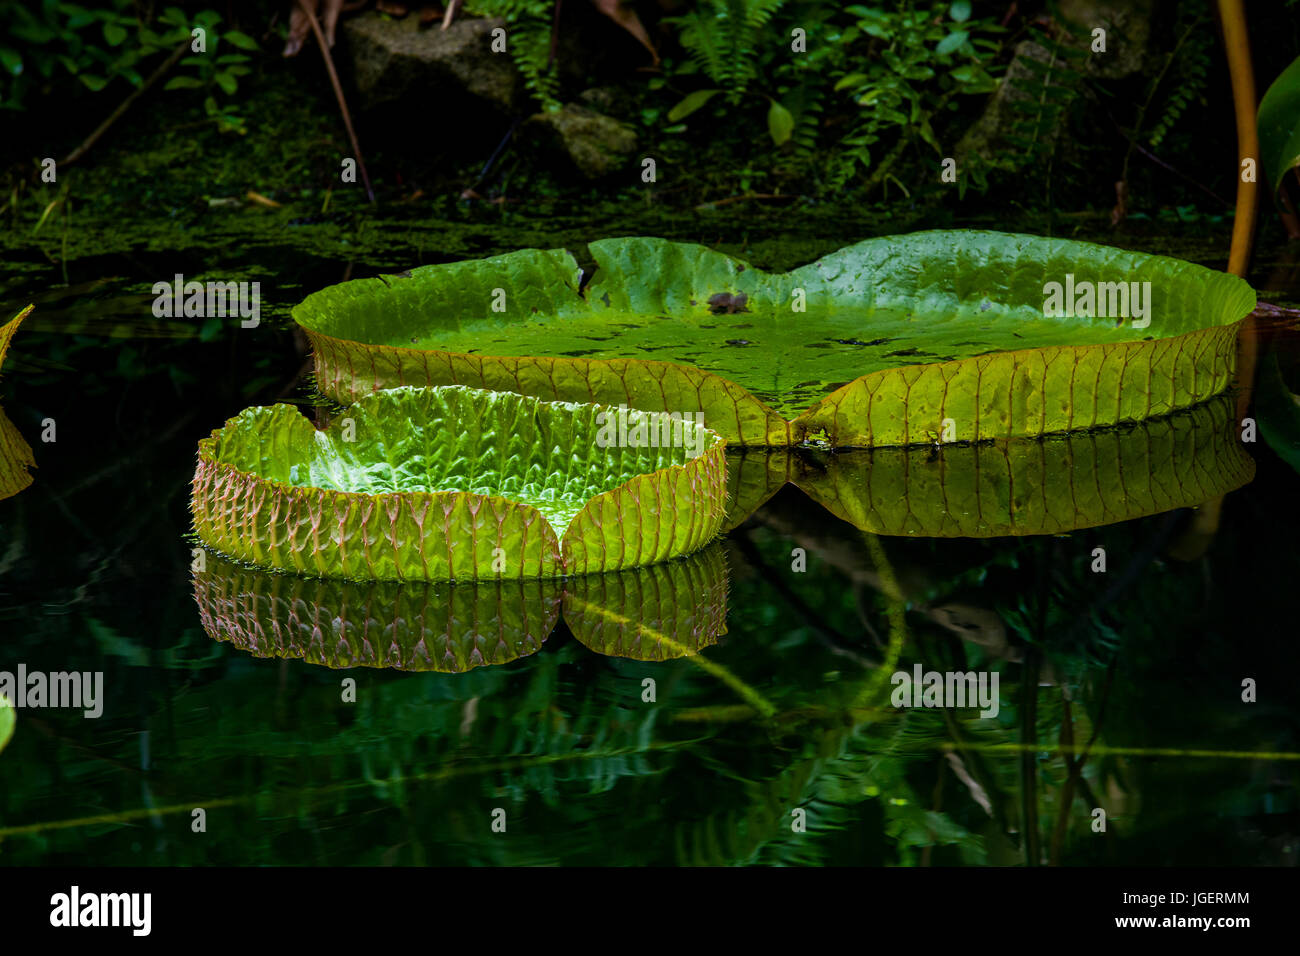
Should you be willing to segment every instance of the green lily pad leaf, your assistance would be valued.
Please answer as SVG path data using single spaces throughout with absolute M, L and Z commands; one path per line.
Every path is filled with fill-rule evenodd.
M 1161 419 L 1082 434 L 922 449 L 877 449 L 798 458 L 791 481 L 828 510 L 861 529 L 879 534 L 937 537 L 983 537 L 1063 533 L 1203 504 L 1249 482 L 1255 474 L 1254 460 L 1241 448 L 1233 401 L 1224 397 Z
M 1270 86 L 1261 100 L 1257 115 L 1258 132 L 1262 165 L 1275 194 L 1280 187 L 1284 176 L 1294 167 L 1300 164 L 1300 58 L 1296 58 Z
M 1066 240 L 976 231 L 941 231 L 864 241 L 786 274 L 768 274 L 703 246 L 650 238 L 606 239 L 589 244 L 597 269 L 585 289 L 575 259 L 563 250 L 526 250 L 488 259 L 421 267 L 403 275 L 347 282 L 312 294 L 293 311 L 315 347 L 317 382 L 324 393 L 346 403 L 377 390 L 407 384 L 460 384 L 559 400 L 622 404 L 653 411 L 703 412 L 706 425 L 739 445 L 784 446 L 816 438 L 844 448 L 1039 436 L 1151 418 L 1202 402 L 1228 387 L 1234 367 L 1236 326 L 1255 306 L 1254 292 L 1242 279 L 1181 261 Z
M 16 710 L 6 696 L 0 694 L 0 753 L 4 750 L 15 732 L 16 724 Z
M 331 668 L 365 667 L 458 673 L 482 666 L 502 665 L 537 652 L 557 625 L 561 611 L 578 640 L 597 653 L 646 660 L 664 660 L 700 651 L 726 632 L 727 569 L 721 546 L 715 543 L 694 554 L 657 565 L 566 579 L 548 578 L 468 582 L 382 581 L 362 582 L 291 575 L 241 565 L 211 551 L 205 552 L 203 569 L 193 575 L 194 595 L 205 634 L 258 657 L 296 659 Z
M 291 405 L 249 408 L 201 442 L 190 504 L 198 537 L 216 550 L 250 564 L 319 576 L 369 580 L 518 578 L 590 573 L 655 563 L 700 548 L 718 533 L 725 512 L 725 442 L 698 423 L 593 405 L 543 402 L 531 397 L 459 387 L 427 388 L 406 387 L 378 392 L 361 400 L 320 432 Z

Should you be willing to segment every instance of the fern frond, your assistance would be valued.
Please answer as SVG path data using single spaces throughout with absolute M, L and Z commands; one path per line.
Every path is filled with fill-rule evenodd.
M 558 107 L 558 75 L 554 64 L 549 62 L 553 7 L 549 0 L 473 0 L 469 7 L 475 13 L 504 19 L 507 25 L 507 49 L 529 93 L 542 105 L 548 109 Z
M 668 20 L 679 28 L 681 43 L 693 62 L 713 83 L 727 91 L 734 101 L 739 99 L 756 76 L 762 62 L 759 52 L 760 44 L 778 41 L 773 37 L 765 37 L 770 22 L 787 0 L 707 0 L 688 13 Z
M 1187 47 L 1182 56 L 1177 73 L 1177 86 L 1173 89 L 1149 135 L 1148 141 L 1152 148 L 1157 148 L 1191 103 L 1199 97 L 1207 84 L 1211 55 L 1212 37 L 1208 31 L 1199 31 L 1189 35 Z

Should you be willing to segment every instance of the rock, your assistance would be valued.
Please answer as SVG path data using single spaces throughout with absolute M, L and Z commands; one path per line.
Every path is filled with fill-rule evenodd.
M 1152 13 L 1150 0 L 1063 0 L 1059 9 L 1069 28 L 1060 32 L 1062 46 L 1072 48 L 1071 55 L 1064 55 L 1031 38 L 1020 42 L 997 90 L 991 97 L 983 115 L 965 133 L 955 149 L 960 169 L 972 163 L 990 169 L 1017 169 L 1034 156 L 1013 138 L 1025 134 L 1025 107 L 1041 101 L 1045 85 L 1054 91 L 1050 106 L 1063 106 L 1082 94 L 1084 78 L 1112 79 L 1126 77 L 1141 70 L 1149 39 Z M 1051 108 L 1042 112 L 1043 125 L 1035 126 L 1038 143 L 1047 144 L 1059 138 L 1067 110 Z M 1097 26 L 1106 30 L 1106 53 L 1091 52 L 1092 32 Z
M 438 25 L 422 26 L 417 18 L 391 19 L 370 11 L 343 22 L 343 31 L 352 63 L 354 80 L 364 109 L 404 101 L 411 103 L 447 103 L 454 107 L 454 112 L 468 114 L 485 108 L 499 115 L 511 114 L 521 102 L 522 87 L 510 56 L 491 52 L 491 30 L 505 26 L 502 19 L 459 19 L 445 32 Z
M 608 87 L 596 87 L 585 90 L 577 96 L 580 104 L 594 110 L 608 114 L 616 111 L 619 95 L 615 89 Z
M 528 119 L 521 130 L 522 137 L 552 151 L 576 173 L 589 181 L 601 178 L 623 166 L 638 144 L 635 133 L 614 119 L 580 104 L 567 103 L 559 111 L 538 113 Z
M 1023 133 L 1028 121 L 1023 107 L 1037 104 L 1045 86 L 1053 89 L 1056 95 L 1046 105 L 1054 107 L 1077 97 L 1080 73 L 1066 68 L 1072 64 L 1060 62 L 1052 51 L 1033 40 L 1024 40 L 1018 44 L 997 90 L 990 99 L 983 114 L 965 133 L 955 148 L 959 168 L 965 169 L 974 160 L 987 167 L 1008 170 L 1018 168 L 1032 158 L 1022 144 L 1012 143 L 1008 137 Z M 1045 143 L 1058 137 L 1058 120 L 1063 119 L 1063 112 L 1044 112 L 1045 125 L 1037 131 L 1037 138 Z M 1026 61 L 1033 61 L 1037 68 L 1031 68 Z M 1044 77 L 1043 71 L 1049 69 L 1054 71 Z
M 1151 32 L 1152 8 L 1151 0 L 1062 0 L 1060 8 L 1062 17 L 1077 28 L 1087 33 L 1098 27 L 1106 30 L 1106 53 L 1092 55 L 1083 61 L 1085 73 L 1101 78 L 1121 78 L 1138 72 L 1142 69 Z M 1079 42 L 1080 49 L 1087 47 L 1086 42 Z

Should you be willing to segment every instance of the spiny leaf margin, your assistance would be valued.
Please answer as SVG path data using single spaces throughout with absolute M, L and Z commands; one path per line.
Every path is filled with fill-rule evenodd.
M 703 452 L 692 459 L 683 449 L 597 448 L 593 440 L 602 406 L 544 402 L 531 397 L 459 387 L 431 388 L 406 387 L 377 392 L 352 405 L 347 414 L 361 440 L 343 441 L 344 418 L 319 433 L 292 405 L 249 408 L 201 441 L 191 497 L 195 533 L 218 552 L 248 563 L 313 576 L 365 580 L 449 580 L 544 577 L 607 571 L 657 562 L 701 548 L 718 533 L 724 517 L 726 486 L 725 440 L 698 425 Z M 396 486 L 422 480 L 381 455 L 361 460 L 370 443 L 400 452 L 414 442 L 451 456 L 463 441 L 476 442 L 485 431 L 489 446 L 453 460 L 447 467 L 471 467 L 487 451 L 517 471 L 522 466 L 510 450 L 574 448 L 566 474 L 586 480 L 589 472 L 606 485 L 588 498 L 558 533 L 540 508 L 504 495 L 462 490 L 408 490 Z M 386 478 L 395 489 L 376 493 L 322 485 L 379 482 Z M 545 464 L 522 462 L 524 471 L 549 481 L 557 474 L 549 457 Z M 499 554 L 506 555 L 506 571 L 492 569 Z M 399 456 L 401 462 L 427 461 L 429 456 Z M 616 477 L 596 469 L 622 468 Z M 523 476 L 503 473 L 517 485 Z

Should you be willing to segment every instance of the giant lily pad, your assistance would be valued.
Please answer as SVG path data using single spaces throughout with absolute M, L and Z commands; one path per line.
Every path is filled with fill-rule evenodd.
M 393 389 L 367 396 L 320 432 L 291 405 L 249 408 L 201 442 L 191 504 L 197 535 L 216 550 L 251 564 L 326 577 L 441 580 L 538 577 L 612 570 L 652 563 L 698 549 L 718 533 L 723 518 L 726 481 L 724 441 L 695 422 L 646 430 L 638 441 L 654 435 L 662 447 L 611 443 L 604 429 L 622 413 L 635 424 L 640 413 L 458 387 Z
M 247 567 L 210 552 L 194 578 L 194 594 L 203 629 L 212 639 L 228 642 L 257 657 L 298 659 L 332 668 L 368 667 L 460 673 L 479 666 L 502 665 L 537 652 L 556 626 L 563 603 L 565 619 L 577 640 L 599 654 L 646 660 L 662 660 L 697 653 L 726 631 L 727 571 L 720 544 L 715 543 L 692 555 L 651 566 L 566 579 L 544 578 L 493 581 L 441 582 L 353 581 L 305 577 Z
M 574 256 L 563 250 L 525 250 L 491 258 L 416 268 L 407 273 L 348 282 L 312 294 L 293 311 L 314 345 L 318 387 L 344 403 L 393 386 L 462 384 L 567 401 L 622 403 L 648 410 L 703 412 L 706 424 L 735 444 L 783 446 L 811 439 L 862 447 L 1036 436 L 1150 418 L 1204 401 L 1227 388 L 1234 368 L 1236 324 L 1255 307 L 1254 293 L 1242 279 L 1181 261 L 1073 241 L 989 232 L 927 232 L 860 242 L 786 274 L 769 274 L 701 246 L 651 238 L 606 239 L 588 245 L 597 270 L 586 286 Z M 1061 288 L 1062 316 L 1048 316 L 1050 282 Z

